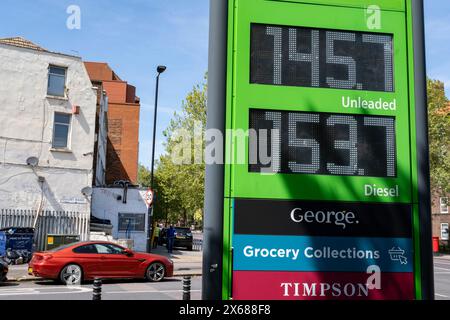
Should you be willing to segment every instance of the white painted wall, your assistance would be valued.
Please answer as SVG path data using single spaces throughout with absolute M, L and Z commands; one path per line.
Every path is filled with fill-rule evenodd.
M 123 188 L 94 188 L 92 199 L 92 215 L 100 219 L 105 219 L 110 220 L 113 226 L 112 236 L 116 239 L 126 239 L 126 232 L 119 232 L 118 223 L 119 225 L 119 213 L 145 214 L 146 219 L 145 228 L 147 231 L 148 221 L 148 214 L 145 198 L 146 190 L 128 189 L 127 203 L 123 205 L 122 200 L 118 201 L 118 196 L 123 196 Z M 134 242 L 134 250 L 139 251 L 146 251 L 146 231 L 144 232 L 131 232 L 130 237 Z
M 90 212 L 90 200 L 81 194 L 81 188 L 92 186 L 95 121 L 97 97 L 83 63 L 80 58 L 58 54 L 38 51 L 0 44 L 0 209 L 38 210 L 43 195 L 43 210 Z M 72 116 L 70 139 L 70 152 L 56 152 L 52 150 L 54 112 L 71 113 L 73 104 L 81 107 L 81 114 Z M 67 100 L 47 97 L 48 71 L 49 64 L 66 67 L 68 68 L 66 85 L 69 91 Z M 26 159 L 33 156 L 39 158 L 39 166 L 34 170 L 26 164 Z M 38 175 L 45 178 L 44 184 L 38 183 Z
M 104 90 L 101 95 L 100 101 L 99 120 L 99 129 L 97 138 L 98 142 L 97 154 L 96 169 L 95 185 L 100 187 L 106 185 L 106 167 L 107 145 L 108 123 L 107 119 L 108 105 L 108 96 Z

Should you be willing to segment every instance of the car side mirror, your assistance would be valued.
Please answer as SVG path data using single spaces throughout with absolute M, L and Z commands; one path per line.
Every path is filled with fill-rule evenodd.
M 133 252 L 131 250 L 125 249 L 123 252 L 123 254 L 129 257 L 132 257 L 133 256 Z

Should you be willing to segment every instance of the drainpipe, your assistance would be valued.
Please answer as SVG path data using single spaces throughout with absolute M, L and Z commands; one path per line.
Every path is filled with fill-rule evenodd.
M 41 186 L 41 198 L 40 202 L 36 215 L 33 225 L 33 229 L 36 229 L 37 224 L 38 220 L 39 217 L 43 208 L 44 200 L 44 186 L 45 178 L 41 177 L 38 177 L 38 180 Z

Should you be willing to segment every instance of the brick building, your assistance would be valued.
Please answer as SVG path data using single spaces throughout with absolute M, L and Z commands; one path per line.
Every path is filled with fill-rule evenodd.
M 111 69 L 107 63 L 85 62 L 85 65 L 93 85 L 101 88 L 107 93 L 109 105 L 108 112 L 108 140 L 106 166 L 106 184 L 111 185 L 118 181 L 124 180 L 136 184 L 138 176 L 139 134 L 140 104 L 140 100 L 136 95 L 136 88 L 124 81 Z
M 435 194 L 432 199 L 432 210 L 433 232 L 433 237 L 439 237 L 441 245 L 449 249 L 449 234 L 450 218 L 449 203 L 450 195 L 444 196 L 437 194 Z

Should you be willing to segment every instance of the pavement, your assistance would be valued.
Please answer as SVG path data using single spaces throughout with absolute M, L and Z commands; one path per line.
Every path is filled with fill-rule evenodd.
M 202 252 L 196 251 L 185 251 L 174 249 L 173 254 L 169 255 L 165 247 L 160 246 L 156 249 L 152 249 L 152 253 L 168 257 L 169 258 L 174 261 L 174 277 L 193 276 L 202 276 Z M 7 278 L 9 282 L 39 281 L 43 279 L 28 275 L 28 265 L 14 265 L 10 266 Z

